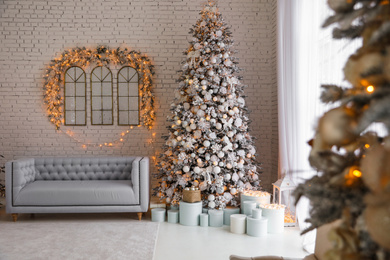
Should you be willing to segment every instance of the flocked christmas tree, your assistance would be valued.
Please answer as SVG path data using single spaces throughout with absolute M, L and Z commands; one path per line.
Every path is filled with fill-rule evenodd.
M 362 47 L 349 57 L 344 68 L 345 79 L 349 82 L 348 88 L 332 85 L 324 85 L 321 100 L 326 103 L 332 103 L 336 106 L 320 118 L 316 135 L 311 143 L 312 147 L 309 158 L 310 163 L 320 174 L 300 185 L 295 192 L 298 200 L 302 196 L 309 197 L 312 206 L 308 222 L 312 224 L 310 230 L 341 218 L 342 224 L 330 231 L 328 237 L 332 240 L 333 248 L 326 253 L 324 259 L 334 260 L 351 259 L 390 259 L 390 93 L 390 0 L 328 0 L 328 4 L 335 13 L 325 21 L 324 27 L 335 23 L 339 25 L 333 29 L 333 38 L 362 38 Z M 386 131 L 382 136 L 373 131 L 366 131 L 374 123 L 382 125 Z
M 245 189 L 254 190 L 260 189 L 258 165 L 255 161 L 256 152 L 252 138 L 248 131 L 249 121 L 243 93 L 244 86 L 240 83 L 241 77 L 237 75 L 240 70 L 232 49 L 233 41 L 230 30 L 224 21 L 215 3 L 210 1 L 200 13 L 201 17 L 189 32 L 193 35 L 189 48 L 184 52 L 187 58 L 183 63 L 176 96 L 171 106 L 171 114 L 168 118 L 169 123 L 169 135 L 163 148 L 164 152 L 158 164 L 159 172 L 158 177 L 161 181 L 160 186 L 156 188 L 156 194 L 161 199 L 165 199 L 167 203 L 176 204 L 181 200 L 184 188 L 194 186 L 200 188 L 204 206 L 211 208 L 222 208 L 228 205 L 239 206 L 238 192 Z

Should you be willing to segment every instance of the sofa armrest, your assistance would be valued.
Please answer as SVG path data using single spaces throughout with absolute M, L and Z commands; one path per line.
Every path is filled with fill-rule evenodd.
M 35 168 L 34 159 L 18 159 L 20 160 L 11 161 L 6 163 L 6 196 L 7 204 L 12 204 L 15 200 L 20 191 L 29 183 L 33 182 L 35 179 Z
M 149 207 L 149 203 L 150 199 L 149 200 L 150 194 L 150 184 L 149 163 L 149 158 L 144 156 L 140 162 L 140 177 L 141 175 L 140 183 L 141 193 L 140 191 L 141 196 L 140 198 L 141 208 L 143 212 L 144 212 L 148 211 Z
M 132 166 L 131 179 L 135 196 L 139 201 L 140 206 L 143 212 L 147 211 L 149 207 L 149 191 L 150 193 L 149 186 L 149 157 L 137 157 L 133 162 Z

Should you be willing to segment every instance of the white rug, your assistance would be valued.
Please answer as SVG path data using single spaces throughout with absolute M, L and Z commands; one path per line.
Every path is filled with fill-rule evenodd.
M 0 259 L 3 260 L 44 260 L 48 259 L 59 260 L 78 260 L 76 259 L 97 260 L 119 260 L 123 259 L 130 260 L 152 260 L 156 242 L 158 230 L 158 224 L 149 220 L 144 220 L 140 221 L 119 215 L 111 214 L 105 214 L 89 216 L 86 214 L 77 214 L 68 216 L 65 214 L 60 215 L 37 215 L 34 219 L 30 219 L 26 216 L 15 223 L 10 221 L 0 220 Z

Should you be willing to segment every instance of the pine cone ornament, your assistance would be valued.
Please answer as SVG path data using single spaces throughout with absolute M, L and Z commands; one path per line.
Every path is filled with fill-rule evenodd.
M 339 147 L 342 146 L 347 145 L 355 141 L 358 135 L 354 131 L 357 125 L 357 121 L 356 116 L 354 111 L 346 107 L 339 107 L 329 111 L 321 118 L 319 122 L 319 126 L 318 130 L 324 142 L 331 146 L 335 145 Z
M 355 0 L 328 0 L 327 2 L 329 7 L 336 12 L 341 13 L 347 12 L 352 10 L 354 5 L 355 5 Z

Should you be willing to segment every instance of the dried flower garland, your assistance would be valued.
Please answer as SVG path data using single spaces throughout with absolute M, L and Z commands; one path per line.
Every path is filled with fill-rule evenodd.
M 154 103 L 154 97 L 151 90 L 153 70 L 154 67 L 148 57 L 136 51 L 118 48 L 113 50 L 105 46 L 101 46 L 94 49 L 89 49 L 85 47 L 79 47 L 64 51 L 60 56 L 51 61 L 44 76 L 44 102 L 46 106 L 48 115 L 50 122 L 54 124 L 57 131 L 64 122 L 63 115 L 63 98 L 61 94 L 61 87 L 63 84 L 65 70 L 72 66 L 78 66 L 84 68 L 91 64 L 96 64 L 97 66 L 120 65 L 125 65 L 130 66 L 137 70 L 140 76 L 140 100 L 141 124 L 151 129 L 155 120 Z

